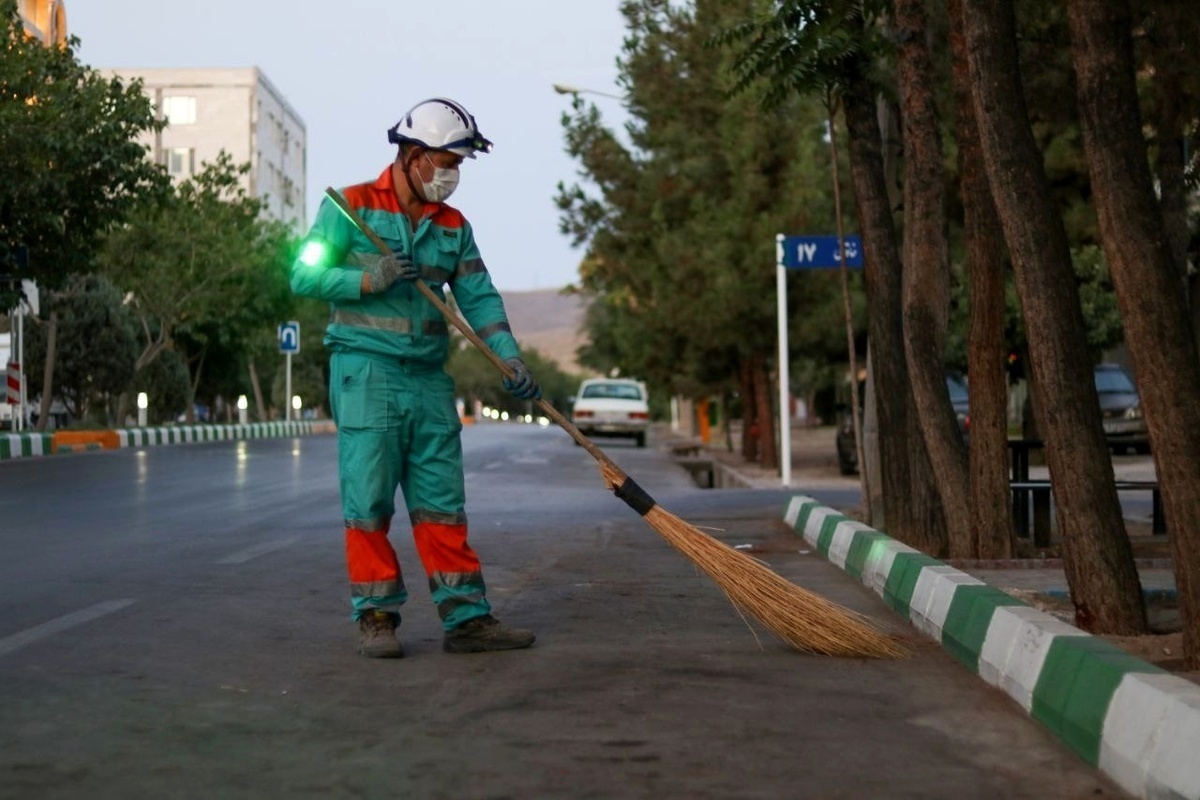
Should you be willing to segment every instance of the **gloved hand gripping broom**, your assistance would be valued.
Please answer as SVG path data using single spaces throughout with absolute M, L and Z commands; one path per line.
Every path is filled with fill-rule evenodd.
M 823 655 L 869 657 L 900 657 L 906 652 L 894 639 L 878 631 L 865 617 L 788 582 L 759 561 L 724 544 L 660 507 L 644 490 L 543 397 L 535 401 L 541 411 L 563 429 L 599 463 L 606 485 L 663 537 L 713 579 L 737 608 L 757 618 L 763 625 L 798 650 Z M 514 370 L 492 351 L 473 329 L 420 279 L 413 284 L 507 379 L 514 377 Z M 338 192 L 327 187 L 326 194 L 383 255 L 391 255 L 391 249 L 372 231 Z

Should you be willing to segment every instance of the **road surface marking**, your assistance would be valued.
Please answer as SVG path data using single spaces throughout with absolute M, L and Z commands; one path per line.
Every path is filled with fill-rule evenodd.
M 0 639 L 0 656 L 6 655 L 34 642 L 81 625 L 129 606 L 135 601 L 131 599 L 122 599 L 103 602 L 82 610 L 65 615 L 7 637 Z
M 241 564 L 263 555 L 285 548 L 295 543 L 299 537 L 292 537 L 287 539 L 270 542 L 265 542 L 232 554 L 215 562 L 215 563 L 229 565 Z

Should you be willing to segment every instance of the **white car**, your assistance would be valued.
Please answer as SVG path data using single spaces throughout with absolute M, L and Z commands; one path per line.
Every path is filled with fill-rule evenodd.
M 634 439 L 638 447 L 645 447 L 649 416 L 647 391 L 644 383 L 630 379 L 600 379 L 584 379 L 577 392 L 572 411 L 572 422 L 586 437 L 629 437 Z

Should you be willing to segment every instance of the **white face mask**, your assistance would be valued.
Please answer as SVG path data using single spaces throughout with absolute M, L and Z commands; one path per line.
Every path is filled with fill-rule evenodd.
M 433 168 L 433 178 L 429 181 L 422 181 L 422 191 L 427 202 L 434 203 L 444 202 L 455 190 L 459 181 L 459 170 L 455 168 L 445 168 L 437 167 L 426 152 L 425 156 Z

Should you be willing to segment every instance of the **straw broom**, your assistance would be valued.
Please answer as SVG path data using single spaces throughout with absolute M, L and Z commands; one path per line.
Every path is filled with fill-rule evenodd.
M 843 657 L 900 658 L 908 653 L 895 639 L 879 631 L 867 618 L 787 581 L 759 561 L 719 541 L 662 508 L 642 488 L 544 398 L 535 401 L 540 409 L 598 461 L 606 485 L 665 539 L 717 583 L 735 607 L 760 621 L 764 626 L 800 652 Z M 481 340 L 474 330 L 420 279 L 413 284 L 506 378 L 512 378 L 515 372 Z M 392 255 L 392 251 L 335 190 L 327 187 L 326 194 L 383 255 Z

